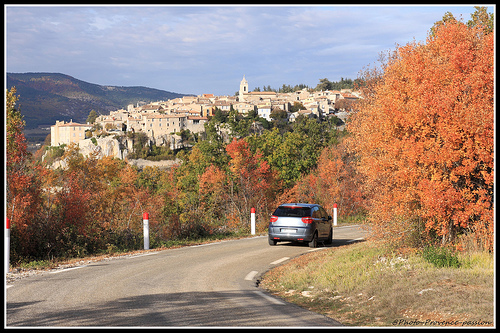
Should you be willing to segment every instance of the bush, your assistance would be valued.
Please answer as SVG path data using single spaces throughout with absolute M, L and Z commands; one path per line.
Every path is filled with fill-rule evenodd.
M 51 164 L 55 161 L 61 158 L 64 154 L 66 145 L 64 143 L 63 145 L 55 146 L 48 146 L 44 149 L 46 149 L 46 153 L 44 154 L 43 161 L 47 164 Z
M 439 268 L 446 267 L 451 267 L 456 268 L 460 267 L 460 263 L 456 255 L 446 248 L 440 247 L 432 247 L 430 246 L 423 249 L 422 257 L 428 262 Z

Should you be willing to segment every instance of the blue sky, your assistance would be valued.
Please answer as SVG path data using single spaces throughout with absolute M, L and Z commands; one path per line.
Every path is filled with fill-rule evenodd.
M 473 4 L 465 6 L 440 5 L 404 6 L 231 6 L 4 6 L 5 22 L 5 67 L 8 72 L 60 72 L 94 84 L 124 86 L 143 86 L 181 93 L 200 94 L 232 95 L 238 90 L 240 81 L 245 74 L 250 90 L 267 85 L 277 89 L 283 84 L 295 85 L 303 83 L 314 88 L 322 77 L 337 82 L 341 77 L 355 79 L 364 67 L 376 64 L 380 53 L 414 41 L 425 41 L 430 27 L 448 11 L 467 22 L 474 11 Z M 494 12 L 494 6 L 488 6 L 488 12 Z

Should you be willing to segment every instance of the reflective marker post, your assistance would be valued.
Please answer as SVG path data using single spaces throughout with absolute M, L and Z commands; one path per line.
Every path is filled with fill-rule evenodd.
M 6 273 L 8 273 L 10 269 L 10 220 L 8 217 L 6 220 L 6 262 Z
M 251 210 L 251 234 L 254 235 L 255 235 L 256 231 L 255 230 L 256 225 L 255 214 L 255 208 L 252 207 Z
M 146 212 L 144 212 L 143 215 L 143 219 L 144 237 L 144 248 L 145 250 L 149 250 L 149 214 Z
M 333 225 L 336 226 L 337 226 L 337 205 L 338 204 L 334 203 L 333 208 Z
M 333 217 L 332 234 L 332 239 L 336 238 L 334 236 L 334 227 L 337 226 L 337 205 L 338 204 L 334 203 L 333 208 Z

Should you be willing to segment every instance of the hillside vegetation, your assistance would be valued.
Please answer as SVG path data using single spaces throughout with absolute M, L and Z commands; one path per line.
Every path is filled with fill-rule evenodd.
M 35 128 L 40 125 L 53 125 L 58 120 L 68 121 L 72 119 L 76 122 L 84 123 L 90 111 L 94 110 L 99 113 L 108 115 L 109 111 L 125 108 L 129 104 L 141 101 L 146 102 L 178 98 L 186 95 L 144 87 L 132 87 L 104 86 L 85 82 L 64 74 L 54 73 L 7 73 L 7 88 L 16 87 L 17 93 L 21 97 L 20 108 L 25 120 L 27 129 Z

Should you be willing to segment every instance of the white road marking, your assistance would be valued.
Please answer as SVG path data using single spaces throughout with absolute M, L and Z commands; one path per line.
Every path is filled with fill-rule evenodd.
M 258 271 L 253 271 L 249 272 L 245 277 L 244 280 L 251 281 L 255 278 L 254 277 L 258 274 Z
M 358 238 L 347 241 L 347 243 L 354 242 L 359 240 L 363 240 L 365 238 L 362 237 L 360 238 Z
M 281 301 L 262 292 L 258 290 L 254 291 L 252 291 L 256 294 L 277 305 L 285 305 L 285 303 Z
M 135 255 L 133 255 L 125 258 L 129 259 L 141 257 L 146 256 L 158 254 L 160 252 L 149 252 L 151 253 L 147 253 Z
M 225 241 L 221 241 L 219 242 L 209 243 L 194 245 L 188 247 L 194 248 L 199 247 L 203 247 L 215 245 L 219 244 Z
M 348 225 L 346 226 L 334 226 L 334 229 L 351 228 L 354 227 L 358 227 L 361 225 Z
M 86 265 L 82 266 L 74 267 L 70 268 L 57 270 L 49 272 L 51 274 L 57 274 L 63 272 L 65 272 L 78 269 L 83 268 L 88 266 Z
M 285 261 L 291 258 L 287 257 L 284 257 L 282 258 L 277 260 L 270 263 L 271 265 L 275 265 Z
M 308 252 L 312 252 L 322 250 L 326 248 L 314 248 L 309 250 L 308 251 Z

